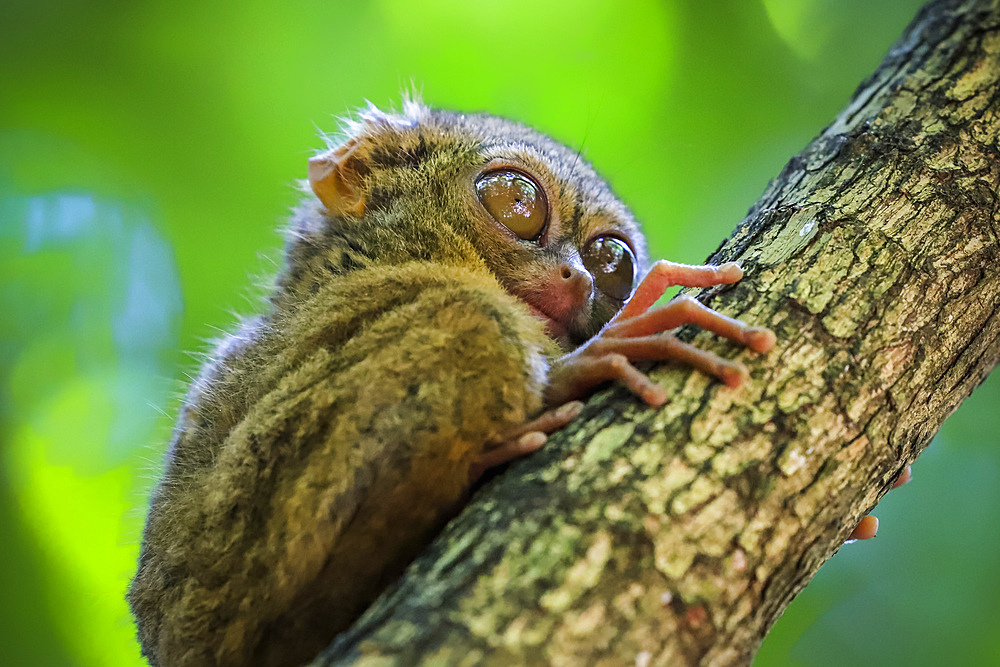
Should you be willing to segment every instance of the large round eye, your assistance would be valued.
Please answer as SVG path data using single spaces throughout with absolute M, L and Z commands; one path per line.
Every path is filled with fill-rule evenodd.
M 619 238 L 611 236 L 600 236 L 591 240 L 584 249 L 582 256 L 583 263 L 593 276 L 596 287 L 607 296 L 623 301 L 631 295 L 635 278 L 636 263 L 634 255 L 628 245 Z
M 547 204 L 542 189 L 529 177 L 519 172 L 511 170 L 501 170 L 483 174 L 476 183 L 476 190 L 480 200 L 488 212 L 499 222 L 520 238 L 526 240 L 538 239 L 544 229 L 547 218 Z

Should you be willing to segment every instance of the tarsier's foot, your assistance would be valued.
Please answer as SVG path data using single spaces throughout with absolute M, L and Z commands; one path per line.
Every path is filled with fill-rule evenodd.
M 706 373 L 717 377 L 731 387 L 739 386 L 748 374 L 744 366 L 678 340 L 669 330 L 691 323 L 747 346 L 756 352 L 765 353 L 774 347 L 775 336 L 769 329 L 751 326 L 718 313 L 690 297 L 679 297 L 659 308 L 650 308 L 669 287 L 676 285 L 687 287 L 704 287 L 738 282 L 744 274 L 735 262 L 717 266 L 689 266 L 661 260 L 654 265 L 622 309 L 599 334 L 578 349 L 564 357 L 554 366 L 546 396 L 548 404 L 558 404 L 587 394 L 597 385 L 610 380 L 619 380 L 650 405 L 660 405 L 667 400 L 666 391 L 633 366 L 634 361 L 673 359 L 687 363 Z
M 848 537 L 846 542 L 871 539 L 876 536 L 879 524 L 878 519 L 870 514 L 861 519 L 859 523 Z M 911 480 L 912 476 L 911 466 L 907 466 L 890 488 L 895 489 Z
M 579 401 L 572 401 L 547 411 L 530 421 L 520 424 L 488 443 L 483 453 L 470 470 L 470 480 L 476 480 L 487 470 L 538 450 L 547 440 L 548 435 L 563 428 L 579 415 L 583 408 L 583 403 Z

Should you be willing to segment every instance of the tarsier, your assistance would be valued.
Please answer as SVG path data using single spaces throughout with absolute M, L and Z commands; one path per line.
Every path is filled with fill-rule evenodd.
M 606 381 L 620 382 L 651 406 L 667 401 L 666 392 L 632 364 L 642 360 L 680 360 L 735 387 L 746 377 L 745 367 L 679 341 L 669 330 L 691 322 L 764 354 L 776 342 L 772 331 L 727 318 L 686 296 L 652 308 L 669 285 L 709 286 L 740 281 L 738 265 L 690 266 L 657 261 L 636 286 L 637 273 L 645 260 L 644 242 L 633 216 L 579 154 L 522 125 L 491 116 L 433 111 L 411 100 L 398 115 L 367 109 L 345 128 L 346 137 L 309 162 L 309 194 L 294 215 L 287 235 L 286 260 L 264 315 L 246 320 L 219 345 L 185 397 L 160 483 L 153 494 L 137 573 L 128 593 L 144 654 L 153 665 L 293 665 L 309 660 L 360 613 L 433 536 L 485 469 L 533 451 L 580 412 L 580 400 Z

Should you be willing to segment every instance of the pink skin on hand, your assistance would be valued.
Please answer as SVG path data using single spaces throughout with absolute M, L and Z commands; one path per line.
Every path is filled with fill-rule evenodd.
M 667 331 L 690 322 L 719 335 L 744 344 L 757 352 L 766 353 L 775 345 L 775 335 L 767 328 L 750 326 L 721 314 L 688 297 L 680 297 L 661 307 L 650 309 L 670 286 L 703 287 L 735 283 L 743 277 L 743 270 L 735 262 L 717 266 L 691 266 L 661 260 L 652 267 L 623 308 L 598 335 L 554 364 L 545 397 L 548 405 L 559 406 L 505 434 L 487 449 L 473 468 L 472 479 L 476 479 L 487 469 L 536 450 L 544 444 L 548 434 L 565 427 L 580 411 L 583 405 L 575 400 L 589 395 L 595 387 L 607 381 L 618 380 L 652 406 L 661 405 L 667 400 L 666 391 L 633 366 L 634 361 L 672 359 L 685 362 L 702 371 L 719 378 L 732 387 L 739 386 L 748 374 L 744 366 L 680 341 Z
M 690 297 L 678 297 L 662 307 L 650 308 L 670 286 L 701 287 L 735 283 L 743 277 L 742 269 L 735 262 L 717 266 L 690 266 L 661 260 L 652 267 L 623 308 L 598 335 L 576 350 L 559 360 L 553 369 L 546 397 L 547 403 L 556 405 L 568 400 L 587 396 L 597 385 L 617 379 L 652 406 L 660 405 L 667 400 L 666 391 L 633 366 L 634 361 L 673 359 L 684 362 L 706 373 L 717 377 L 731 387 L 739 386 L 748 374 L 745 367 L 677 339 L 669 330 L 691 323 L 745 345 L 756 352 L 765 353 L 774 347 L 776 337 L 769 329 L 751 326 L 718 313 Z
M 668 331 L 686 324 L 694 324 L 719 335 L 743 344 L 758 353 L 766 353 L 773 348 L 777 337 L 765 327 L 754 327 L 714 311 L 691 297 L 681 296 L 658 308 L 651 308 L 667 289 L 675 285 L 686 287 L 705 287 L 735 283 L 743 277 L 743 270 L 735 262 L 716 266 L 691 266 L 661 260 L 654 264 L 623 308 L 598 335 L 554 365 L 546 395 L 546 403 L 558 406 L 504 434 L 491 443 L 470 473 L 470 480 L 475 481 L 489 468 L 536 451 L 547 441 L 547 435 L 564 427 L 581 412 L 583 405 L 575 399 L 586 397 L 595 387 L 608 381 L 619 380 L 650 405 L 657 406 L 667 401 L 666 391 L 631 364 L 636 361 L 673 359 L 684 362 L 703 372 L 717 377 L 731 387 L 738 387 L 747 376 L 745 366 L 681 342 Z M 870 539 L 876 535 L 879 521 L 871 515 L 863 517 L 849 537 L 849 541 Z M 912 479 L 909 465 L 891 487 L 896 488 Z M 536 307 L 530 306 L 544 319 L 556 325 L 556 320 Z
M 547 411 L 529 421 L 518 425 L 487 444 L 484 452 L 470 470 L 470 481 L 474 482 L 488 469 L 508 462 L 536 451 L 546 442 L 548 434 L 561 430 L 580 414 L 584 406 L 581 401 L 572 401 Z

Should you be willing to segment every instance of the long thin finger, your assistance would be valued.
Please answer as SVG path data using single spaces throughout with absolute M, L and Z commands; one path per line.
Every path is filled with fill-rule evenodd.
M 620 381 L 630 390 L 649 404 L 655 406 L 661 405 L 667 400 L 666 390 L 633 366 L 625 356 L 618 354 L 610 354 L 592 359 L 581 360 L 578 366 L 578 371 L 586 375 L 588 383 L 594 386 L 605 381 L 614 380 Z
M 503 433 L 496 441 L 503 442 L 515 440 L 525 434 L 536 431 L 546 434 L 552 433 L 563 428 L 579 415 L 583 408 L 583 403 L 579 401 L 572 401 L 547 411 L 530 421 L 517 425 L 512 429 Z
M 742 322 L 724 315 L 687 296 L 682 296 L 662 307 L 650 310 L 630 319 L 614 323 L 601 334 L 605 337 L 630 337 L 647 336 L 675 328 L 684 324 L 692 323 L 719 335 L 744 344 L 758 352 L 765 353 L 774 347 L 775 336 L 769 329 L 749 326 Z
M 666 266 L 664 270 L 675 285 L 686 287 L 707 287 L 738 282 L 744 275 L 740 266 L 734 262 L 730 262 L 720 265 L 691 265 L 669 262 L 665 260 L 661 260 Z
M 615 353 L 623 355 L 632 361 L 653 360 L 675 360 L 689 365 L 705 373 L 715 376 L 731 387 L 738 387 L 746 378 L 748 372 L 742 364 L 724 359 L 717 355 L 681 341 L 672 336 L 649 336 L 640 338 L 615 338 L 602 341 L 595 346 L 600 353 Z
M 641 281 L 630 298 L 613 319 L 612 322 L 619 321 L 633 317 L 644 312 L 657 301 L 672 284 L 667 274 L 660 267 L 665 263 L 661 260 L 655 264 Z
M 618 321 L 644 313 L 670 287 L 676 285 L 687 287 L 705 287 L 736 282 L 742 278 L 744 272 L 737 264 L 732 262 L 717 266 L 713 265 L 698 266 L 675 263 L 664 260 L 657 261 L 640 283 L 633 295 L 616 317 Z
M 546 434 L 537 431 L 533 431 L 524 434 L 516 440 L 511 440 L 484 452 L 473 465 L 470 470 L 470 481 L 475 481 L 488 469 L 508 462 L 536 451 L 544 445 L 547 440 Z

